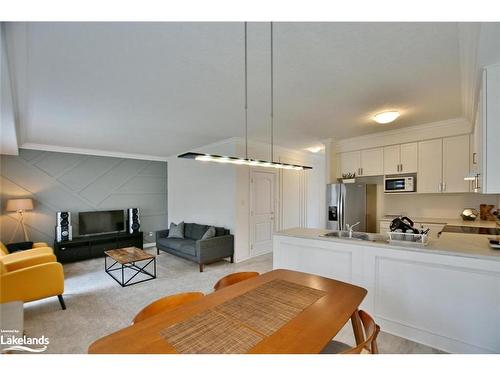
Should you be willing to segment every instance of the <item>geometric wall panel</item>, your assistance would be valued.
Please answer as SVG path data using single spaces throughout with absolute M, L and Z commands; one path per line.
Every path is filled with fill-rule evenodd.
M 0 195 L 2 211 L 0 218 L 0 240 L 8 241 L 16 224 L 16 215 L 11 213 L 7 214 L 4 210 L 6 200 L 12 197 L 32 197 L 35 204 L 34 210 L 25 214 L 25 221 L 30 237 L 33 241 L 43 241 L 51 243 L 54 239 L 55 213 L 59 211 L 71 211 L 73 218 L 75 235 L 78 235 L 78 212 L 91 210 L 120 209 L 137 206 L 141 211 L 141 229 L 145 234 L 144 243 L 155 242 L 154 234 L 150 237 L 147 233 L 167 228 L 167 163 L 163 162 L 40 151 L 20 149 L 20 156 L 0 155 Z M 18 233 L 16 240 L 22 240 L 22 234 Z

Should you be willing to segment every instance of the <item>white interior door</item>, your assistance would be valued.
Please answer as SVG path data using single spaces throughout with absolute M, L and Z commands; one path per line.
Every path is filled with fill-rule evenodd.
M 251 237 L 250 251 L 252 256 L 265 253 L 272 251 L 272 238 L 274 229 L 275 217 L 275 196 L 276 176 L 275 172 L 251 171 L 251 209 L 250 213 Z

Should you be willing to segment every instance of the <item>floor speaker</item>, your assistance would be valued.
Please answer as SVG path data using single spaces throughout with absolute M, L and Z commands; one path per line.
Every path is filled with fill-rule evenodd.
M 135 233 L 139 232 L 140 228 L 139 208 L 130 208 L 128 209 L 127 210 L 127 229 L 128 233 Z
M 57 242 L 72 240 L 71 212 L 57 212 L 56 217 L 55 237 Z

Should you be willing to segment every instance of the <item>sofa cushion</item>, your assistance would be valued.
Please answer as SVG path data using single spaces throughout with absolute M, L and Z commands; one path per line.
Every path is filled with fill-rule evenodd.
M 200 240 L 203 236 L 206 231 L 207 231 L 208 227 L 207 225 L 203 225 L 194 223 L 186 223 L 185 237 L 194 240 Z
M 168 236 L 168 238 L 178 238 L 182 239 L 185 237 L 184 228 L 185 225 L 184 222 L 181 222 L 178 224 L 171 223 L 170 226 Z
M 157 242 L 162 246 L 169 248 L 176 251 L 185 253 L 196 257 L 196 241 L 190 239 L 168 238 L 160 238 Z
M 186 254 L 193 255 L 191 256 L 196 256 L 196 241 L 194 240 L 190 240 L 186 239 L 181 245 L 180 251 Z
M 227 230 L 225 228 L 221 227 L 215 227 L 216 232 L 216 236 L 220 236 L 225 235 Z
M 183 242 L 186 239 L 172 238 L 161 238 L 157 240 L 160 245 L 177 251 L 180 251 L 181 246 Z
M 216 236 L 216 232 L 215 227 L 212 226 L 207 229 L 207 230 L 203 235 L 201 239 L 202 240 L 203 240 L 215 237 Z

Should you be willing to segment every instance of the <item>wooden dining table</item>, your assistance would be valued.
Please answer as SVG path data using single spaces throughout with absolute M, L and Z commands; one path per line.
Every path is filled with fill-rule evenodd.
M 198 336 L 205 334 L 212 340 L 228 341 L 232 339 L 231 332 L 237 332 L 236 344 L 249 339 L 243 353 L 279 354 L 319 353 L 337 334 L 350 319 L 357 345 L 363 341 L 363 331 L 357 309 L 368 292 L 364 288 L 347 283 L 315 275 L 290 270 L 278 269 L 238 283 L 209 294 L 198 300 L 190 302 L 173 310 L 158 314 L 99 339 L 90 345 L 88 352 L 92 354 L 108 354 L 159 353 L 172 354 L 198 351 L 182 351 L 182 344 L 189 338 L 181 337 L 184 329 L 188 331 L 192 327 L 191 333 Z M 262 316 L 263 326 L 258 320 L 259 314 L 253 315 L 251 311 L 238 311 L 238 306 L 244 306 L 246 296 L 253 302 L 260 295 L 266 297 L 271 302 L 273 298 L 280 299 L 284 312 Z M 285 298 L 285 293 L 278 293 L 274 297 L 270 286 L 275 284 L 285 290 L 293 289 L 291 297 L 303 288 L 311 302 L 308 306 L 301 305 L 299 309 L 290 298 L 290 304 Z M 206 326 L 189 326 L 190 322 L 196 323 L 213 321 L 213 316 L 225 320 L 227 312 L 230 320 L 221 322 L 233 328 L 207 332 Z M 283 320 L 281 324 L 272 326 L 274 318 Z M 304 303 L 304 297 L 296 302 Z M 214 343 L 210 348 L 219 348 Z

